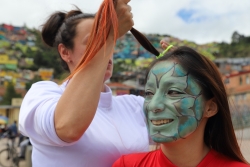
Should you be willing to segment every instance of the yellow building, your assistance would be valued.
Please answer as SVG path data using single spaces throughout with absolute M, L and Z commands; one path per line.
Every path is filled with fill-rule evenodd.
M 19 115 L 20 107 L 22 102 L 22 98 L 13 98 L 12 101 L 12 105 L 0 105 L 0 115 L 5 116 L 9 118 L 8 124 L 12 124 L 15 121 L 17 121 L 18 124 Z
M 16 59 L 10 60 L 8 55 L 6 54 L 0 54 L 0 64 L 10 64 L 17 65 L 18 63 L 18 61 Z
M 46 69 L 48 68 L 41 68 L 38 70 L 39 76 L 40 76 L 42 80 L 51 80 L 53 76 L 54 69 L 50 68 Z
M 11 60 L 7 54 L 0 54 L 0 65 L 4 65 L 5 67 L 5 68 L 13 70 L 17 69 L 17 67 L 18 61 L 15 59 Z

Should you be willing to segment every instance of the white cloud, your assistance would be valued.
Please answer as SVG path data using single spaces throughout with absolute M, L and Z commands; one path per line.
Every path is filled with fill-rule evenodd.
M 198 43 L 205 43 L 214 41 L 221 42 L 223 41 L 230 42 L 231 36 L 234 31 L 238 31 L 242 35 L 250 36 L 250 0 L 239 0 L 241 1 L 229 0 L 181 0 L 177 1 L 173 0 L 131 0 L 130 4 L 132 7 L 132 11 L 134 16 L 135 28 L 145 33 L 151 33 L 168 34 L 183 39 L 194 41 Z M 68 10 L 72 9 L 74 4 L 86 12 L 96 12 L 103 0 L 24 0 L 1 0 L 0 13 L 0 23 L 11 24 L 17 26 L 21 26 L 25 24 L 31 28 L 38 28 L 46 19 L 51 13 L 57 10 Z M 192 22 L 188 23 L 182 20 L 177 14 L 181 9 L 194 10 L 197 12 L 191 17 L 198 18 L 206 18 L 199 22 Z

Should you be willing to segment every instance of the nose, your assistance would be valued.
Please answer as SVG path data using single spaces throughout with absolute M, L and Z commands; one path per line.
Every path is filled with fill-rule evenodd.
M 152 99 L 149 103 L 147 108 L 149 109 L 147 110 L 155 113 L 162 112 L 164 110 L 165 106 L 163 102 L 163 97 L 162 97 L 158 94 L 159 95 L 155 94 Z
M 154 109 L 156 110 L 152 110 L 152 112 L 157 113 L 163 111 L 163 109 L 159 108 Z

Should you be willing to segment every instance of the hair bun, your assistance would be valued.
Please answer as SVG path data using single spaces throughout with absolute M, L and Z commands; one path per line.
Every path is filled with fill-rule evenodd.
M 54 12 L 49 18 L 43 25 L 42 32 L 42 38 L 43 40 L 48 46 L 53 47 L 55 40 L 55 38 L 59 29 L 63 23 L 66 17 L 66 14 L 62 12 Z

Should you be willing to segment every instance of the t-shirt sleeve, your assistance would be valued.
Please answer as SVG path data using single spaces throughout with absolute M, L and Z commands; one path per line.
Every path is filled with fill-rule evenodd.
M 134 100 L 140 108 L 141 114 L 145 119 L 145 115 L 143 111 L 144 98 L 142 96 L 138 96 L 132 95 L 132 96 Z
M 145 99 L 143 98 L 145 97 L 139 96 L 135 96 L 137 101 L 138 101 L 139 105 L 143 108 L 143 104 Z
M 41 82 L 34 83 L 27 93 L 24 98 L 20 109 L 19 118 L 19 129 L 22 134 L 31 138 L 31 140 L 37 143 L 44 144 L 44 145 L 63 146 L 71 145 L 74 143 L 67 143 L 61 140 L 57 135 L 55 130 L 54 121 L 54 114 L 56 106 L 63 92 L 60 86 L 53 82 L 49 81 L 41 81 Z

